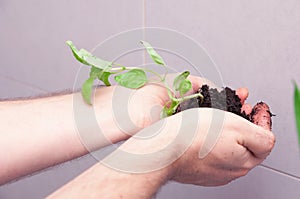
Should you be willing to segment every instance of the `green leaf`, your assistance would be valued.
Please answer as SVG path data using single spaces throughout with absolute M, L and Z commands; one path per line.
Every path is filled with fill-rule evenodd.
M 173 115 L 176 111 L 177 108 L 179 104 L 179 102 L 173 101 L 171 101 L 169 106 L 169 104 L 166 104 L 162 110 L 161 114 L 160 115 L 161 118 L 163 118 Z
M 74 46 L 72 41 L 67 41 L 66 43 L 70 48 L 71 49 L 74 56 L 79 62 L 83 63 L 84 61 L 79 54 L 79 52 L 75 46 Z
M 143 70 L 139 69 L 132 69 L 125 73 L 118 75 L 115 76 L 115 80 L 122 86 L 129 88 L 133 88 L 134 89 L 142 87 L 147 81 L 147 77 L 145 72 Z
M 147 51 L 150 56 L 154 62 L 161 65 L 165 65 L 165 63 L 161 56 L 157 53 L 149 43 L 145 41 L 141 41 L 140 40 L 141 44 L 143 44 Z
M 296 82 L 294 82 L 294 107 L 296 122 L 298 134 L 298 143 L 300 147 L 300 92 L 298 87 L 297 86 Z
M 81 92 L 84 99 L 86 103 L 91 104 L 89 105 L 93 104 L 91 102 L 91 97 L 93 85 L 95 79 L 92 77 L 91 77 L 85 81 L 82 87 L 82 88 Z
M 111 67 L 112 63 L 101 59 L 91 54 L 91 53 L 84 49 L 80 49 L 78 52 L 78 50 L 75 46 L 72 41 L 67 41 L 66 44 L 70 47 L 75 58 L 80 62 L 86 65 L 92 66 L 96 67 L 100 69 L 105 69 L 109 67 Z
M 99 75 L 102 75 L 100 74 L 104 71 L 103 70 L 93 66 L 92 67 L 90 71 L 90 77 L 91 77 L 95 79 L 99 77 Z
M 101 76 L 98 76 L 98 79 L 102 81 L 106 86 L 110 86 L 111 85 L 109 81 L 109 76 L 113 73 L 109 72 L 103 72 Z
M 184 80 L 180 83 L 179 90 L 181 96 L 182 96 L 188 92 L 192 87 L 192 85 L 190 81 L 186 79 L 187 80 Z
M 90 77 L 94 78 L 94 79 L 98 78 L 101 81 L 107 86 L 110 86 L 111 85 L 109 81 L 109 77 L 111 74 L 115 74 L 114 73 L 106 71 L 103 70 L 96 67 L 92 66 L 90 73 Z
M 169 108 L 165 106 L 164 107 L 161 112 L 160 116 L 161 118 L 165 118 L 169 116 Z
M 190 75 L 190 72 L 189 71 L 185 71 L 180 74 L 174 79 L 173 86 L 176 91 L 178 91 L 181 83 L 183 81 Z
M 83 49 L 82 48 L 79 52 L 78 50 L 74 45 L 72 41 L 67 41 L 66 43 L 70 48 L 71 49 L 74 56 L 78 61 L 84 64 L 88 64 L 87 63 L 83 58 L 84 55 L 89 53 L 87 52 L 89 51 L 87 51 Z
M 180 91 L 179 92 L 181 96 L 188 92 L 191 88 L 192 86 L 191 82 L 186 78 L 190 75 L 190 72 L 188 71 L 186 71 L 180 74 L 174 79 L 173 86 L 176 91 Z
M 101 59 L 92 55 L 86 55 L 84 56 L 83 56 L 85 61 L 89 64 L 88 65 L 96 67 L 102 69 L 109 70 L 111 68 L 112 62 L 109 62 Z

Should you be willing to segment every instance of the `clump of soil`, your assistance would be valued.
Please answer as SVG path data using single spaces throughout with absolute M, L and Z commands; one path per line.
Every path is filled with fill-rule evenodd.
M 202 94 L 203 98 L 202 101 L 200 97 L 187 100 L 180 104 L 176 111 L 176 113 L 183 111 L 187 109 L 201 107 L 206 107 L 215 108 L 234 113 L 248 120 L 250 120 L 250 115 L 248 115 L 243 111 L 244 112 L 241 111 L 242 105 L 240 98 L 237 96 L 235 91 L 228 87 L 226 87 L 222 90 L 220 92 L 216 89 L 215 88 L 211 88 L 210 89 L 208 85 L 203 85 L 197 92 Z
M 253 108 L 251 113 L 247 114 L 243 111 L 241 111 L 242 107 L 241 101 L 235 91 L 228 87 L 226 87 L 219 92 L 216 88 L 211 88 L 207 85 L 203 85 L 197 92 L 202 94 L 203 98 L 202 100 L 200 97 L 187 100 L 181 103 L 177 108 L 176 113 L 192 108 L 207 107 L 211 108 L 215 108 L 234 113 L 248 120 L 253 123 L 258 125 L 268 130 L 272 130 L 272 121 L 271 117 L 274 116 L 271 112 L 269 107 L 266 103 L 262 102 L 258 102 Z

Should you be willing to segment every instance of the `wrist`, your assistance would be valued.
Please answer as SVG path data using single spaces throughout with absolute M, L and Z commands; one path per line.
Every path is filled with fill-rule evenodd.
M 156 172 L 161 175 L 158 177 L 164 181 L 164 182 L 170 180 L 175 174 L 179 164 L 177 159 L 184 153 L 185 144 L 177 132 L 181 124 L 178 119 L 166 118 L 140 131 L 140 132 L 129 139 L 101 162 L 107 166 L 126 173 L 145 174 Z
M 157 192 L 160 188 L 162 186 L 170 179 L 170 172 L 169 168 L 164 168 L 159 170 L 145 173 L 126 173 L 114 170 L 111 170 L 110 174 L 111 176 L 111 183 L 119 182 L 120 188 L 119 186 L 120 191 L 119 192 L 123 194 L 125 199 L 126 198 L 152 198 Z
M 144 92 L 139 90 L 129 89 L 124 87 L 118 86 L 111 86 L 107 87 L 102 87 L 95 90 L 95 95 L 93 106 L 92 106 L 95 114 L 98 125 L 102 133 L 110 140 L 114 143 L 127 139 L 134 135 L 142 129 L 150 125 L 156 121 L 160 120 L 160 111 L 163 107 L 155 107 L 155 109 L 149 108 L 146 102 L 145 104 L 143 101 Z
M 130 199 L 151 198 L 154 196 L 157 191 L 167 180 L 166 176 L 167 172 L 165 170 L 161 170 L 142 174 L 137 174 L 121 172 L 111 168 L 107 167 L 100 163 L 98 163 L 82 174 L 69 183 L 64 186 L 47 198 L 101 198 L 105 199 L 118 198 Z
M 94 94 L 93 105 L 88 105 L 83 101 L 81 93 L 75 93 L 73 96 L 73 108 L 74 120 L 78 135 L 81 142 L 89 152 L 100 149 L 100 148 L 128 139 L 133 135 L 140 130 L 134 121 L 134 120 L 129 117 L 128 108 L 124 103 L 126 102 L 126 98 L 127 94 L 122 92 L 129 92 L 130 89 L 125 88 L 117 86 L 110 86 L 108 87 L 102 87 L 96 88 Z M 123 94 L 124 100 L 119 96 L 115 95 L 119 93 Z
M 63 198 L 65 192 L 66 195 L 72 194 L 77 197 L 80 196 L 84 198 L 92 195 L 89 194 L 93 193 L 95 197 L 108 198 L 118 198 L 121 196 L 124 198 L 151 198 L 163 184 L 172 179 L 177 171 L 177 165 L 178 151 L 181 151 L 180 145 L 170 145 L 176 137 L 176 130 L 178 127 L 178 120 L 170 119 L 166 118 L 148 127 L 129 139 L 100 163 L 97 164 L 76 179 L 54 195 Z M 146 139 L 142 139 L 151 132 L 156 134 L 153 136 Z M 166 149 L 165 144 L 172 146 L 172 147 Z M 161 127 L 161 131 L 157 133 L 158 127 Z

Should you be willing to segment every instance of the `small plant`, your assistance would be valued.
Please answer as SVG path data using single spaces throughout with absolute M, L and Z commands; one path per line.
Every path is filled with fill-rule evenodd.
M 184 96 L 192 87 L 191 82 L 187 79 L 190 74 L 190 71 L 185 71 L 178 75 L 174 80 L 173 85 L 173 89 L 168 87 L 165 82 L 165 78 L 168 71 L 165 63 L 161 56 L 157 53 L 149 43 L 144 41 L 141 41 L 150 56 L 155 63 L 165 68 L 165 74 L 161 75 L 154 71 L 146 68 L 136 67 L 127 67 L 120 64 L 104 60 L 97 57 L 93 55 L 85 49 L 78 50 L 71 41 L 66 41 L 67 45 L 71 48 L 73 54 L 76 59 L 83 64 L 91 67 L 89 77 L 82 86 L 82 90 L 81 92 L 85 102 L 91 105 L 91 97 L 94 81 L 97 79 L 103 82 L 106 86 L 110 86 L 111 84 L 109 80 L 109 76 L 114 76 L 115 81 L 120 85 L 129 88 L 133 89 L 137 89 L 143 86 L 150 81 L 147 77 L 146 72 L 151 73 L 158 77 L 164 84 L 170 99 L 165 105 L 161 113 L 161 117 L 166 117 L 174 114 L 179 105 L 183 102 L 190 99 L 200 97 L 201 100 L 204 97 L 199 93 L 193 94 L 188 96 Z M 179 93 L 181 97 L 177 98 L 174 93 L 177 92 Z
M 297 128 L 298 136 L 298 143 L 300 147 L 300 91 L 295 81 L 294 82 L 294 108 L 296 124 Z

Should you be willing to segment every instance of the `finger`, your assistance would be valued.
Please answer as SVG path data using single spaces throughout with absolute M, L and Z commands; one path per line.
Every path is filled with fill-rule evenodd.
M 250 151 L 252 152 L 255 157 L 264 159 L 271 151 L 273 148 L 275 143 L 275 139 L 274 135 L 270 131 L 263 129 L 263 128 L 249 122 L 248 124 L 248 128 L 243 128 L 247 131 L 246 129 L 249 129 L 248 132 L 243 133 L 238 143 L 245 147 Z
M 241 100 L 241 103 L 244 104 L 244 103 L 247 98 L 249 94 L 249 92 L 247 88 L 243 87 L 241 88 L 240 88 L 236 90 L 236 94 L 238 95 Z
M 241 109 L 241 112 L 245 112 L 247 115 L 251 113 L 252 111 L 252 106 L 251 105 L 246 103 L 245 105 L 244 103 Z

